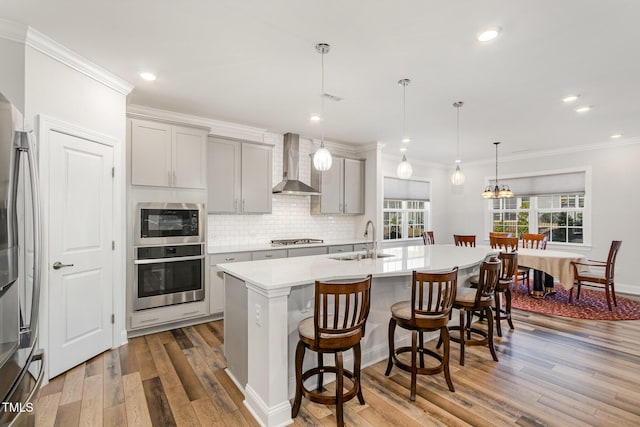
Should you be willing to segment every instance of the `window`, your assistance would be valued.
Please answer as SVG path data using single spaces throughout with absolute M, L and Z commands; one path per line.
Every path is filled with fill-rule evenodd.
M 421 237 L 427 223 L 427 218 L 429 205 L 429 201 L 403 200 L 384 200 L 383 211 L 383 240 L 396 240 Z
M 430 204 L 429 200 L 430 186 L 427 181 L 408 180 L 384 177 L 383 229 L 383 240 L 396 240 L 416 238 L 420 238 L 422 233 L 428 226 Z
M 509 199 L 492 199 L 492 231 L 509 232 L 519 237 L 524 233 L 545 234 L 550 242 L 584 244 L 584 225 L 583 221 L 585 204 L 585 193 L 575 193 L 573 194 L 558 194 L 516 197 Z

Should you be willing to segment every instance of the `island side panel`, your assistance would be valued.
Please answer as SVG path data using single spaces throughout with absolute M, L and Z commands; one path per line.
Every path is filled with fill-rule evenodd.
M 245 282 L 231 275 L 224 273 L 225 299 L 224 342 L 224 352 L 227 363 L 227 372 L 240 388 L 243 393 L 248 380 L 248 327 L 247 290 Z

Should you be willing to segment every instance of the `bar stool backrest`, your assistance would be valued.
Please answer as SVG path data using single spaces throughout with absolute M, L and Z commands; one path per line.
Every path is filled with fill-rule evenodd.
M 493 300 L 494 292 L 499 280 L 502 263 L 499 259 L 494 257 L 489 261 L 484 261 L 481 265 L 478 285 L 475 298 L 475 305 L 478 306 L 481 301 L 489 300 Z
M 345 283 L 315 281 L 315 288 L 314 326 L 315 330 L 315 343 L 319 348 L 321 340 L 328 339 L 334 342 L 333 346 L 347 347 L 357 344 L 364 335 L 365 331 L 365 325 L 370 309 L 370 292 L 372 275 L 368 275 L 366 279 L 361 281 Z
M 436 273 L 426 273 L 414 271 L 412 276 L 411 319 L 415 324 L 417 320 L 416 316 L 448 316 L 456 297 L 458 267 L 456 266 L 450 272 Z

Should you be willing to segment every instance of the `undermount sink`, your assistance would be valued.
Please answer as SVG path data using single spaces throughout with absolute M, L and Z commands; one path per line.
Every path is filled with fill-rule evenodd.
M 349 254 L 351 255 L 338 256 L 334 257 L 330 257 L 330 259 L 338 260 L 343 261 L 351 261 L 355 260 L 358 261 L 364 259 L 370 259 L 374 257 L 370 254 Z M 380 258 L 393 257 L 394 255 L 393 254 L 377 253 L 374 258 Z

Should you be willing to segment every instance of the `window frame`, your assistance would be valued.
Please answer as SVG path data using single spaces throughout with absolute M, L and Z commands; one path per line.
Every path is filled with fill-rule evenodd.
M 421 235 L 410 237 L 408 237 L 409 231 L 409 221 L 410 213 L 422 213 L 424 216 L 423 227 L 423 231 L 430 229 L 431 213 L 431 205 L 430 200 L 409 200 L 387 199 L 383 198 L 382 215 L 382 230 L 381 241 L 386 243 L 395 242 L 404 242 L 422 239 Z M 386 238 L 384 230 L 387 225 L 385 223 L 385 214 L 388 212 L 395 212 L 399 213 L 402 219 L 401 226 L 401 238 L 391 239 Z M 385 206 L 387 201 L 395 201 L 401 204 L 400 208 L 388 208 Z M 409 204 L 413 202 L 425 203 L 423 209 L 410 208 Z
M 582 208 L 583 234 L 583 243 L 559 242 L 549 242 L 548 246 L 561 248 L 563 246 L 569 248 L 583 248 L 587 249 L 592 247 L 592 208 L 593 204 L 592 195 L 592 166 L 581 166 L 561 169 L 549 170 L 527 173 L 522 173 L 503 175 L 499 177 L 501 183 L 508 184 L 509 179 L 553 175 L 576 172 L 584 172 L 585 178 L 584 208 Z M 485 204 L 485 241 L 488 241 L 489 232 L 493 230 L 493 199 L 483 200 Z M 529 213 L 529 225 L 530 229 L 533 220 L 537 231 L 538 227 L 538 216 L 537 199 L 536 206 L 535 218 Z M 485 176 L 485 187 L 490 181 L 495 179 L 495 176 Z M 526 196 L 524 197 L 536 198 L 543 195 Z M 562 190 L 556 193 L 556 195 L 563 195 Z M 574 191 L 570 194 L 577 194 Z M 549 210 L 557 210 L 553 208 Z M 568 192 L 563 193 L 568 194 Z

